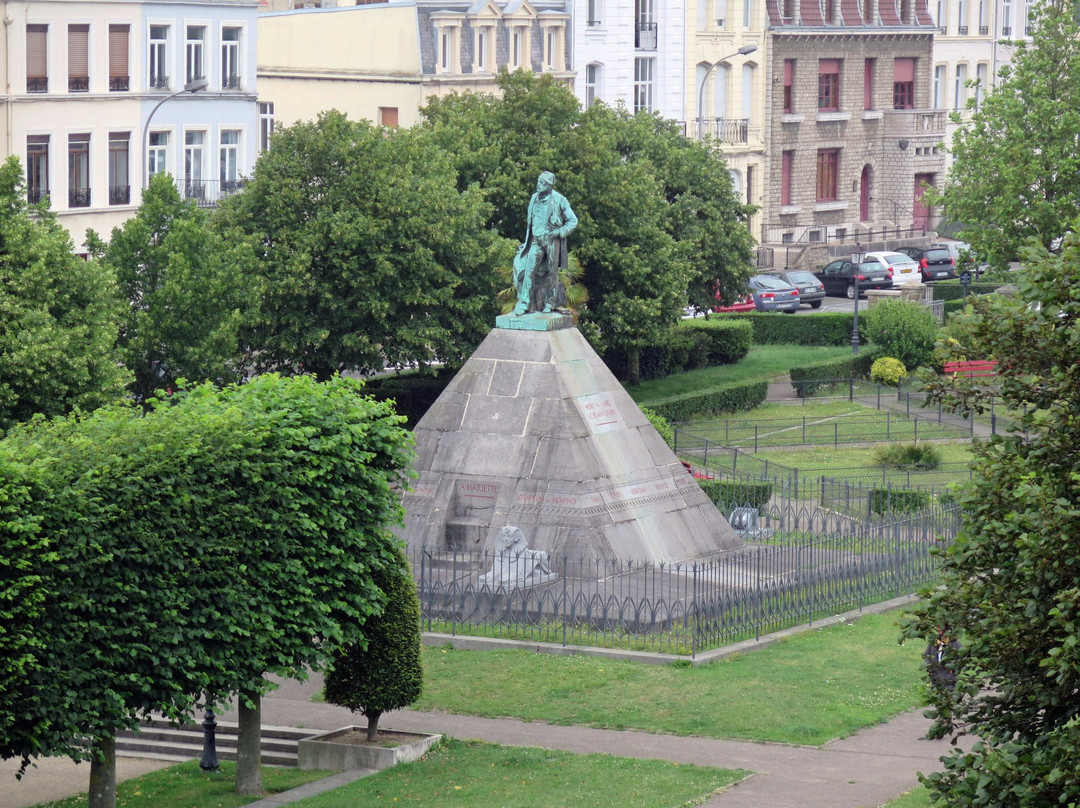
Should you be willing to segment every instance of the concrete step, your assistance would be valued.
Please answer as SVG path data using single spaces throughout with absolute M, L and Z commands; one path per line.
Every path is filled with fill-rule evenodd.
M 201 725 L 191 724 L 176 727 L 161 719 L 151 719 L 143 722 L 138 730 L 118 733 L 116 741 L 117 753 L 126 756 L 180 761 L 201 758 L 203 753 L 204 733 Z M 312 730 L 267 726 L 261 727 L 261 757 L 264 764 L 272 765 L 297 766 L 297 740 L 313 735 Z M 215 750 L 219 760 L 236 760 L 237 724 L 219 721 L 215 733 Z

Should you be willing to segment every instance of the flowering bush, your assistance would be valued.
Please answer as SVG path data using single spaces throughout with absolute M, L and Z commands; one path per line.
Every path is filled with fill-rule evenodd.
M 904 363 L 897 359 L 890 357 L 883 357 L 876 360 L 871 366 L 870 377 L 872 381 L 894 387 L 898 386 L 901 379 L 908 375 Z

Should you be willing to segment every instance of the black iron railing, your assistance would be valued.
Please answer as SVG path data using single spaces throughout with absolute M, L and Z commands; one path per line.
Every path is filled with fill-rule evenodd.
M 27 77 L 27 93 L 48 93 L 48 77 Z
M 73 187 L 69 189 L 69 207 L 73 208 L 80 207 L 89 207 L 91 203 L 91 189 L 88 187 Z
M 130 185 L 122 185 L 120 186 L 110 186 L 109 191 L 109 205 L 124 205 L 130 203 Z
M 110 92 L 114 92 L 129 91 L 130 87 L 130 80 L 128 76 L 118 77 L 111 77 L 109 87 Z

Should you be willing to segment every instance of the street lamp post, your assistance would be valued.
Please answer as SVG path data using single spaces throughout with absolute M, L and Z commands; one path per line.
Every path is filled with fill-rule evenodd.
M 702 77 L 699 89 L 697 102 L 698 120 L 698 127 L 699 141 L 704 138 L 703 96 L 707 80 L 712 70 L 727 60 L 739 55 L 747 55 L 757 50 L 758 46 L 751 43 L 739 48 L 737 52 L 724 57 L 711 64 Z
M 854 249 L 851 254 L 852 272 L 852 279 L 854 295 L 854 302 L 853 325 L 851 341 L 853 354 L 857 354 L 859 349 L 858 313 L 859 307 L 859 273 L 864 254 L 860 244 L 856 244 Z
M 204 78 L 198 78 L 186 83 L 183 88 L 161 98 L 152 109 L 145 122 L 143 140 L 144 144 L 143 155 L 143 176 L 142 188 L 144 189 L 148 186 L 149 158 L 149 144 L 150 126 L 153 116 L 164 103 L 169 100 L 185 93 L 194 93 L 208 88 L 208 81 Z

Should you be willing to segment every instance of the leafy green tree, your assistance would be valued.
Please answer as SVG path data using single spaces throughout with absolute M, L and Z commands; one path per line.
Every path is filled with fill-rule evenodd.
M 49 594 L 36 625 L 41 644 L 28 649 L 27 685 L 14 726 L 0 726 L 0 751 L 4 755 L 64 754 L 91 760 L 91 808 L 111 808 L 115 797 L 114 734 L 151 710 L 180 720 L 206 699 L 217 703 L 239 694 L 243 705 L 237 791 L 261 792 L 258 749 L 258 699 L 271 686 L 264 676 L 302 677 L 326 663 L 340 644 L 362 641 L 363 621 L 381 611 L 385 598 L 373 577 L 383 566 L 398 562 L 389 525 L 402 517 L 397 487 L 410 459 L 410 439 L 390 407 L 360 396 L 361 383 L 338 377 L 322 385 L 309 376 L 286 379 L 267 374 L 246 385 L 217 389 L 207 384 L 150 404 L 149 413 L 135 406 L 102 408 L 90 416 L 19 425 L 0 444 L 0 465 L 21 465 L 37 493 L 30 508 L 55 557 L 46 567 L 43 553 L 30 572 L 40 575 Z
M 971 313 L 961 318 L 971 337 L 957 343 L 979 347 L 983 357 L 998 359 L 998 380 L 926 376 L 932 399 L 964 411 L 985 409 L 999 395 L 1016 427 L 977 446 L 973 480 L 959 496 L 964 524 L 956 540 L 940 554 L 941 580 L 926 596 L 904 631 L 907 637 L 947 648 L 947 677 L 931 688 L 935 737 L 973 735 L 973 741 L 943 756 L 944 769 L 925 778 L 941 804 L 952 806 L 1012 806 L 1034 808 L 1077 804 L 1080 799 L 1080 701 L 1080 514 L 1075 506 L 1080 499 L 1080 347 L 1080 239 L 1070 235 L 1060 257 L 1025 247 L 1026 272 L 1018 279 L 1019 298 L 975 297 Z
M 886 299 L 879 301 L 865 312 L 862 329 L 874 345 L 879 347 L 884 354 L 902 362 L 906 368 L 913 369 L 925 363 L 933 353 L 938 327 L 936 319 L 928 308 L 914 301 Z
M 137 401 L 145 401 L 160 389 L 175 388 L 177 380 L 227 382 L 237 380 L 242 359 L 238 335 L 242 323 L 252 315 L 258 301 L 254 254 L 250 241 L 237 233 L 218 233 L 210 227 L 209 214 L 190 201 L 182 201 L 170 175 L 160 174 L 153 176 L 137 214 L 113 231 L 108 245 L 90 230 L 86 238 L 92 252 L 113 270 L 128 304 L 120 330 L 119 341 L 123 362 L 135 377 L 130 389 Z
M 461 364 L 490 329 L 496 313 L 497 268 L 510 262 L 514 245 L 498 237 L 487 225 L 491 210 L 477 186 L 457 187 L 457 174 L 427 133 L 415 129 L 390 132 L 330 110 L 313 122 L 300 123 L 275 133 L 274 148 L 260 156 L 251 181 L 221 207 L 221 222 L 253 235 L 260 244 L 259 272 L 263 280 L 261 314 L 248 333 L 257 370 L 306 371 L 325 379 L 340 371 L 381 371 L 387 366 Z
M 63 414 L 75 408 L 89 410 L 122 395 L 125 377 L 120 367 L 116 348 L 119 301 L 114 277 L 108 269 L 73 255 L 70 237 L 44 205 L 28 206 L 22 169 L 17 158 L 9 157 L 0 168 L 0 431 L 39 412 L 47 416 Z
M 749 274 L 752 240 L 744 222 L 751 209 L 737 203 L 725 162 L 714 152 L 682 136 L 673 123 L 643 112 L 635 115 L 598 104 L 583 112 L 569 89 L 551 78 L 520 72 L 499 76 L 501 96 L 462 94 L 430 99 L 421 114 L 436 143 L 453 156 L 461 188 L 478 182 L 494 206 L 490 224 L 503 235 L 518 241 L 524 237 L 528 201 L 540 171 L 551 170 L 557 174 L 557 190 L 569 198 L 580 223 L 570 238 L 570 251 L 582 264 L 590 302 L 580 313 L 580 325 L 599 350 L 609 347 L 628 354 L 630 381 L 640 377 L 640 355 L 643 348 L 656 344 L 679 317 L 689 298 L 699 303 L 740 288 Z
M 964 223 L 963 235 L 977 253 L 995 265 L 1002 266 L 1017 256 L 1019 246 L 1034 238 L 1048 248 L 1080 210 L 1080 155 L 1075 136 L 1080 127 L 1080 39 L 1073 3 L 1062 0 L 1043 0 L 1031 9 L 1029 21 L 1034 30 L 1031 40 L 1021 38 L 1011 43 L 1014 50 L 1011 63 L 1000 70 L 1000 84 L 977 107 L 974 97 L 969 102 L 971 120 L 958 129 L 950 146 L 954 160 L 941 196 L 931 196 L 950 220 Z
M 421 654 L 420 603 L 407 558 L 403 550 L 396 548 L 396 563 L 376 572 L 375 581 L 386 596 L 386 605 L 378 617 L 368 619 L 364 626 L 364 641 L 350 644 L 338 651 L 331 666 L 326 672 L 324 693 L 328 702 L 361 713 L 368 718 L 367 741 L 378 741 L 378 722 L 384 712 L 407 707 L 418 699 L 421 693 L 423 673 Z

